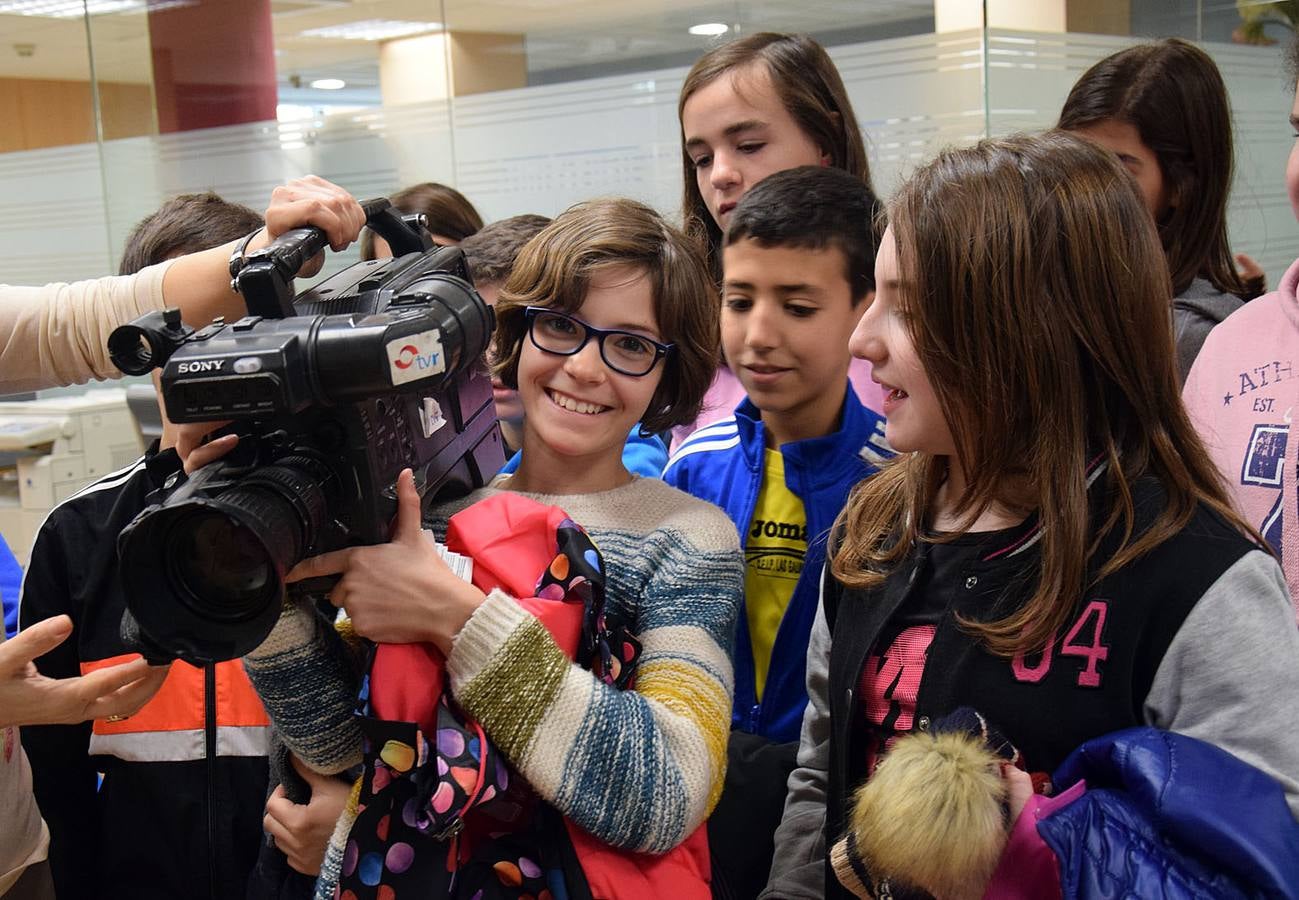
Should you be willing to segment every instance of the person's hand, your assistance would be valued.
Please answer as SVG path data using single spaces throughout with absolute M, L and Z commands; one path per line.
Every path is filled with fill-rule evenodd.
M 204 443 L 209 434 L 229 424 L 228 420 L 202 423 L 191 423 L 175 426 L 175 449 L 183 464 L 185 474 L 189 475 L 206 465 L 228 454 L 238 443 L 238 435 L 228 434 Z M 167 443 L 165 438 L 160 447 L 166 449 Z
M 1233 258 L 1238 274 L 1248 291 L 1254 295 L 1260 295 L 1267 292 L 1266 274 L 1257 261 L 1247 254 L 1243 253 L 1236 253 Z
M 347 548 L 301 561 L 286 577 L 286 582 L 337 574 L 344 576 L 328 595 L 332 604 L 346 609 L 357 634 L 377 642 L 392 643 L 432 642 L 449 655 L 453 639 L 485 597 L 481 591 L 454 574 L 437 553 L 421 529 L 420 501 L 410 469 L 401 472 L 397 483 L 398 509 L 390 543 Z
M 224 456 L 237 445 L 238 435 L 226 435 L 207 444 L 203 443 L 209 434 L 227 425 L 230 421 L 217 421 L 202 423 L 189 423 L 178 425 L 172 422 L 167 415 L 162 396 L 161 369 L 155 369 L 152 375 L 162 422 L 162 430 L 159 449 L 163 450 L 174 447 L 184 466 L 185 475 L 189 475 L 204 465 Z
M 180 426 L 182 436 L 177 445 L 177 453 L 181 456 L 185 473 L 189 475 L 206 465 L 228 454 L 238 443 L 238 435 L 227 434 L 206 443 L 196 445 L 185 438 L 184 430 L 188 428 L 204 428 L 208 431 L 227 423 L 209 423 L 202 425 L 188 425 Z M 188 447 L 185 453 L 181 451 L 182 443 Z
M 1034 794 L 1032 779 L 1028 773 L 1009 763 L 1003 763 L 1001 772 L 1002 778 L 1006 785 L 1007 791 L 1007 803 L 1009 811 L 1008 821 L 1013 824 L 1019 817 Z
M 324 231 L 332 249 L 337 253 L 357 239 L 365 222 L 365 212 L 356 199 L 344 189 L 312 174 L 275 188 L 264 217 L 266 223 L 261 233 L 251 240 L 245 250 L 246 254 L 262 248 L 287 231 L 307 226 L 314 226 Z M 318 255 L 306 264 L 298 275 L 309 277 L 319 271 L 323 262 L 323 255 Z
M 74 724 L 93 718 L 126 717 L 136 712 L 153 697 L 168 673 L 169 666 L 152 667 L 142 659 L 103 668 L 80 677 L 53 679 L 39 673 L 33 661 L 61 644 L 73 631 L 69 616 L 61 615 L 42 621 L 23 630 L 13 639 L 0 643 L 0 727 L 11 725 Z
M 308 784 L 311 794 L 308 804 L 296 804 L 286 798 L 283 784 L 277 785 L 266 804 L 263 826 L 294 870 L 309 876 L 318 876 L 333 831 L 344 809 L 352 788 L 336 777 L 318 774 L 290 754 L 289 760 L 295 770 Z

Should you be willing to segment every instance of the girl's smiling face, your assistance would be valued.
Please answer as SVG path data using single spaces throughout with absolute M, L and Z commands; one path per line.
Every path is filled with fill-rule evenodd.
M 633 426 L 644 416 L 671 358 L 659 361 L 648 374 L 636 378 L 610 369 L 602 358 L 598 339 L 591 338 L 577 353 L 567 356 L 543 352 L 526 335 L 519 352 L 518 385 L 525 413 L 523 466 L 527 467 L 530 484 L 540 472 L 564 473 L 565 492 L 583 492 L 613 488 L 628 479 L 621 462 L 622 449 Z M 664 343 L 669 342 L 659 331 L 650 281 L 642 269 L 618 264 L 598 271 L 591 276 L 584 301 L 571 316 L 596 328 L 624 330 Z
M 731 210 L 751 187 L 770 174 L 799 166 L 828 164 L 828 156 L 800 127 L 783 104 L 764 65 L 756 64 L 721 75 L 692 94 L 682 107 L 681 124 L 687 153 L 693 162 L 698 188 L 706 207 L 720 228 L 725 230 Z
M 876 258 L 876 294 L 850 337 L 849 348 L 853 355 L 872 362 L 872 379 L 881 384 L 885 394 L 886 437 L 891 446 L 899 452 L 918 451 L 937 456 L 956 456 L 955 441 L 927 372 L 921 360 L 903 312 L 899 288 L 901 277 L 895 240 L 891 226 L 885 231 Z

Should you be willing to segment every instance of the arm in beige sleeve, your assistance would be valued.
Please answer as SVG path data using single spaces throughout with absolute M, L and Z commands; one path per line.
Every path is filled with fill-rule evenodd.
M 238 240 L 144 269 L 134 275 L 36 287 L 0 286 L 0 393 L 12 393 L 121 376 L 108 357 L 106 342 L 113 329 L 145 313 L 167 307 L 178 307 L 188 325 L 203 326 L 219 315 L 231 321 L 245 314 L 244 300 L 230 288 L 229 259 Z M 287 230 L 308 224 L 323 228 L 334 250 L 340 250 L 357 237 L 366 217 L 361 207 L 345 190 L 314 176 L 307 176 L 276 188 L 266 213 L 266 227 L 248 244 L 247 251 L 259 249 Z
M 109 359 L 106 344 L 111 329 L 151 310 L 162 308 L 164 274 L 173 263 L 167 262 L 130 276 L 111 277 L 68 284 L 58 283 L 35 287 L 0 286 L 0 391 L 8 393 L 121 376 Z

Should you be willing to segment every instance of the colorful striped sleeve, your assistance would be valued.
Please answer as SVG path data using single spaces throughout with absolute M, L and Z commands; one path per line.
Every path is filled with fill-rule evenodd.
M 639 597 L 623 605 L 634 610 L 635 628 L 643 647 L 634 690 L 620 692 L 597 681 L 590 672 L 567 660 L 540 623 L 503 592 L 493 592 L 457 636 L 449 662 L 453 692 L 466 711 L 480 721 L 495 743 L 541 796 L 581 827 L 611 845 L 643 852 L 666 852 L 684 840 L 709 814 L 722 790 L 733 683 L 729 649 L 742 591 L 742 563 L 733 525 L 718 512 L 717 538 L 706 551 L 676 532 L 664 529 L 647 535 L 591 530 L 609 568 L 611 594 L 625 584 L 643 584 Z M 619 578 L 614 572 L 618 560 L 633 560 L 640 573 Z
M 283 741 L 295 755 L 316 772 L 336 774 L 361 761 L 362 738 L 353 713 L 360 680 L 355 658 L 362 652 L 348 625 L 337 632 L 304 601 L 286 600 L 279 620 L 266 640 L 244 658 L 244 667 Z

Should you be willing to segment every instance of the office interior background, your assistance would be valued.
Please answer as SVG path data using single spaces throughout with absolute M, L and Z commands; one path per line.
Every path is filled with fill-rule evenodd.
M 909 170 L 944 146 L 1053 124 L 1072 81 L 1094 61 L 1134 41 L 1176 35 L 1200 42 L 1218 62 L 1230 91 L 1236 127 L 1237 162 L 1230 217 L 1232 248 L 1253 254 L 1274 284 L 1299 247 L 1299 234 L 1282 187 L 1284 162 L 1292 141 L 1282 55 L 1299 4 L 1230 0 L 669 0 L 101 0 L 0 0 L 0 282 L 27 283 L 77 279 L 112 272 L 130 227 L 171 194 L 209 189 L 261 211 L 276 183 L 313 172 L 368 198 L 426 179 L 451 184 L 468 196 L 488 221 L 523 212 L 555 214 L 579 199 L 608 194 L 635 196 L 675 216 L 682 188 L 676 96 L 689 65 L 710 45 L 760 30 L 807 32 L 826 45 L 843 75 L 867 139 L 876 188 L 887 196 Z M 356 249 L 332 257 L 325 275 L 355 260 Z
M 1223 72 L 1233 108 L 1237 154 L 1229 220 L 1231 246 L 1258 259 L 1273 286 L 1299 250 L 1299 232 L 1284 189 L 1284 163 L 1294 140 L 1282 54 L 1299 14 L 1297 0 L 560 0 L 0 0 L 0 283 L 37 284 L 113 273 L 132 225 L 173 194 L 208 190 L 263 211 L 274 186 L 304 173 L 319 174 L 366 199 L 421 181 L 440 181 L 462 190 L 488 221 L 525 212 L 555 215 L 576 201 L 599 195 L 629 195 L 677 216 L 682 172 L 676 95 L 692 62 L 716 43 L 761 30 L 807 32 L 827 46 L 843 77 L 865 136 L 877 192 L 889 196 L 909 171 L 944 147 L 1053 124 L 1072 83 L 1094 61 L 1140 40 L 1175 35 L 1202 43 Z M 61 388 L 0 406 L 0 581 L 21 562 L 49 508 L 95 479 L 131 462 L 161 425 L 149 379 L 130 378 L 125 389 Z M 356 246 L 329 257 L 322 278 L 357 260 Z

